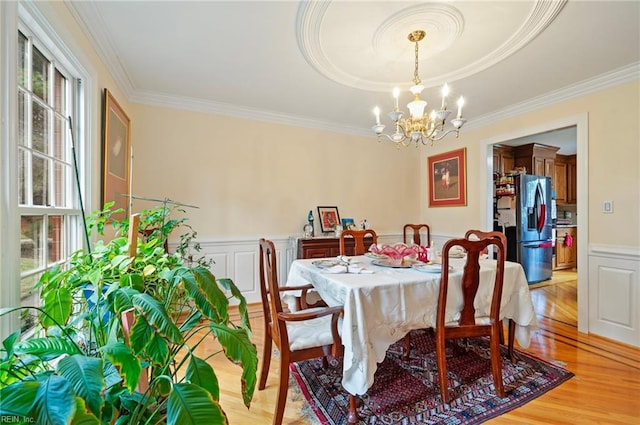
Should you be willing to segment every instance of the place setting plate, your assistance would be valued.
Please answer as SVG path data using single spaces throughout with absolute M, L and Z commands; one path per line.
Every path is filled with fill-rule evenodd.
M 423 272 L 430 273 L 441 273 L 442 271 L 442 264 L 438 264 L 434 263 L 430 264 L 426 263 L 414 263 L 411 267 L 416 270 Z M 450 272 L 454 270 L 452 266 L 449 266 L 449 270 Z
M 312 265 L 322 269 L 332 268 L 332 267 L 340 265 L 345 265 L 345 262 L 335 259 L 320 259 L 322 260 L 318 260 L 312 261 Z

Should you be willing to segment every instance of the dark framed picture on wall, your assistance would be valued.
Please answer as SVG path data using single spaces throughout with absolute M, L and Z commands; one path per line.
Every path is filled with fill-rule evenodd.
M 456 150 L 432 156 L 428 158 L 428 171 L 429 207 L 446 206 L 464 206 L 467 204 L 466 195 L 466 148 Z
M 340 224 L 340 218 L 337 206 L 317 206 L 319 216 L 321 232 L 326 233 L 335 231 L 336 225 Z
M 103 103 L 103 132 L 102 136 L 103 148 L 102 168 L 103 172 L 102 197 L 102 206 L 111 201 L 115 202 L 112 210 L 123 208 L 125 212 L 124 216 L 116 217 L 120 219 L 127 217 L 128 212 L 131 178 L 131 144 L 130 129 L 131 123 L 129 118 L 109 90 L 105 88 Z

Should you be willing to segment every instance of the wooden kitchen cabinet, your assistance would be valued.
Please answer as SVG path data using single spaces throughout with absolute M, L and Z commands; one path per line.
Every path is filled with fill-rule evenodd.
M 554 187 L 556 191 L 556 200 L 558 204 L 576 204 L 577 200 L 576 179 L 576 155 L 556 155 L 555 168 Z
M 302 239 L 304 238 L 298 239 L 297 254 L 297 259 L 320 258 L 335 257 L 340 254 L 339 243 L 339 237 L 317 237 L 319 238 Z M 355 242 L 354 242 L 353 238 L 345 238 L 345 245 L 346 255 L 354 255 Z M 367 236 L 364 240 L 364 244 L 367 248 L 373 243 L 373 239 Z
M 535 143 L 514 147 L 515 167 L 525 167 L 528 174 L 551 177 L 551 187 L 555 189 L 554 180 L 556 170 L 555 165 L 556 154 L 559 149 L 558 147 L 544 145 Z
M 556 263 L 554 269 L 558 270 L 563 269 L 577 268 L 577 227 L 561 227 L 557 228 L 556 247 Z M 573 240 L 571 246 L 566 246 L 565 242 L 567 234 L 570 234 Z
M 567 204 L 577 204 L 577 178 L 576 159 L 576 155 L 571 155 L 567 157 L 567 177 L 566 181 L 567 187 Z
M 493 147 L 493 169 L 494 173 L 505 174 L 514 169 L 515 159 L 512 147 L 506 146 L 502 146 L 498 145 Z
M 556 196 L 555 197 L 557 203 L 562 204 L 567 202 L 567 168 L 566 157 L 562 155 L 557 155 L 555 163 L 554 184 L 555 192 Z

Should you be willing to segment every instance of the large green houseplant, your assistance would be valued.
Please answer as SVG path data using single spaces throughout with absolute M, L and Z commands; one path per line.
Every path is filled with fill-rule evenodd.
M 37 312 L 38 328 L 34 337 L 20 340 L 20 330 L 4 340 L 0 356 L 0 416 L 27 423 L 48 424 L 227 424 L 227 418 L 219 402 L 219 388 L 215 372 L 206 360 L 196 354 L 201 343 L 218 344 L 229 360 L 240 365 L 242 372 L 239 384 L 245 405 L 249 408 L 256 382 L 257 352 L 250 339 L 251 334 L 245 299 L 231 279 L 215 279 L 203 258 L 194 260 L 189 250 L 195 234 L 183 219 L 170 218 L 173 211 L 165 206 L 142 212 L 139 230 L 148 237 L 140 239 L 134 256 L 129 256 L 129 242 L 125 236 L 129 225 L 128 220 L 116 221 L 109 207 L 88 219 L 88 228 L 101 233 L 107 221 L 113 221 L 117 236 L 107 243 L 98 241 L 92 249 L 75 252 L 67 265 L 56 267 L 44 273 L 38 283 L 43 305 L 0 310 L 0 316 L 24 309 Z M 175 254 L 169 255 L 164 248 L 167 236 L 179 228 L 189 230 L 181 238 Z M 234 324 L 229 317 L 230 298 L 237 301 L 240 321 Z M 128 328 L 123 321 L 126 315 L 131 321 Z

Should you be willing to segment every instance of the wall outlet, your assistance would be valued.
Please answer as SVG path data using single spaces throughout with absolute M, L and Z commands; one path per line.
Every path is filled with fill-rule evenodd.
M 613 201 L 604 201 L 603 204 L 603 213 L 613 213 Z

